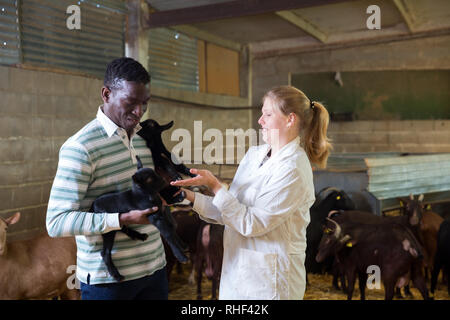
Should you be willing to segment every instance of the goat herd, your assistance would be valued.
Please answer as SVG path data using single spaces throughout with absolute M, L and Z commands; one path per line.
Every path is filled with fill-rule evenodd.
M 377 216 L 369 212 L 355 210 L 355 205 L 345 191 L 330 187 L 319 191 L 315 204 L 311 208 L 311 221 L 307 229 L 307 246 L 305 266 L 310 279 L 313 274 L 330 273 L 334 277 L 330 286 L 346 292 L 348 300 L 352 298 L 356 278 L 359 279 L 360 298 L 365 300 L 365 290 L 370 281 L 372 274 L 369 270 L 378 270 L 380 282 L 384 285 L 385 299 L 392 299 L 395 294 L 401 295 L 400 288 L 404 286 L 406 294 L 410 293 L 409 289 L 410 281 L 424 299 L 433 298 L 439 273 L 442 268 L 450 298 L 450 281 L 448 275 L 450 264 L 450 222 L 433 212 L 429 206 L 424 206 L 422 194 L 417 199 L 413 195 L 401 200 L 403 215 L 388 217 Z M 56 297 L 75 299 L 79 298 L 79 292 L 70 287 L 68 277 L 73 276 L 69 273 L 70 267 L 76 265 L 76 246 L 73 238 L 50 238 L 45 234 L 30 240 L 7 243 L 6 238 L 7 227 L 20 219 L 20 214 L 16 214 L 6 219 L 0 219 L 0 299 L 38 299 Z M 222 264 L 223 248 L 223 226 L 210 224 L 202 221 L 189 204 L 172 206 L 172 214 L 176 222 L 176 233 L 187 245 L 192 268 L 189 278 L 190 285 L 196 283 L 196 299 L 202 299 L 202 275 L 212 281 L 211 298 L 216 300 Z M 168 277 L 170 281 L 172 270 L 178 263 L 169 245 L 163 240 L 166 252 Z M 308 286 L 305 297 L 308 295 Z
M 327 188 L 318 193 L 316 202 L 311 209 L 311 222 L 307 230 L 306 268 L 308 273 L 320 273 L 327 270 L 333 274 L 333 287 L 338 288 L 339 279 L 348 299 L 352 298 L 356 277 L 359 279 L 360 298 L 365 300 L 365 288 L 372 270 L 379 271 L 379 280 L 384 286 L 386 300 L 393 299 L 396 290 L 400 297 L 400 288 L 405 287 L 405 293 L 410 294 L 409 287 L 410 279 L 424 299 L 433 298 L 440 270 L 444 266 L 444 276 L 447 280 L 448 292 L 450 296 L 450 283 L 447 276 L 450 264 L 450 221 L 446 221 L 439 215 L 423 204 L 423 194 L 416 199 L 412 194 L 409 198 L 399 199 L 402 211 L 402 215 L 390 217 L 378 216 L 368 212 L 355 210 L 354 204 L 344 191 L 334 188 Z M 426 281 L 431 276 L 430 293 Z
M 435 292 L 439 272 L 443 268 L 443 278 L 447 280 L 448 294 L 450 299 L 450 283 L 447 275 L 450 265 L 450 221 L 445 220 L 423 203 L 423 194 L 416 198 L 412 195 L 407 198 L 400 199 L 402 215 L 392 217 L 378 216 L 370 212 L 358 211 L 350 197 L 340 189 L 329 187 L 318 192 L 315 204 L 310 209 L 311 221 L 307 229 L 307 246 L 305 266 L 310 279 L 311 274 L 331 273 L 333 277 L 331 286 L 346 293 L 348 299 L 352 299 L 356 279 L 359 280 L 360 297 L 364 301 L 366 287 L 376 281 L 384 286 L 386 300 L 393 299 L 394 295 L 401 297 L 402 286 L 406 295 L 411 295 L 410 282 L 420 293 L 423 299 L 432 299 Z M 199 219 L 197 214 L 187 207 L 173 211 L 177 221 L 177 232 L 188 244 L 193 267 L 190 277 L 190 282 L 196 274 L 197 298 L 202 299 L 201 285 L 202 271 L 212 281 L 211 298 L 217 298 L 216 291 L 220 278 L 223 226 L 205 224 Z M 176 261 L 167 249 L 168 269 L 169 275 Z M 378 274 L 372 273 L 374 269 Z

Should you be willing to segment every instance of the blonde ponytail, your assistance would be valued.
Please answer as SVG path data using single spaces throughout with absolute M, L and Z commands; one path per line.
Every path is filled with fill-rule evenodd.
M 313 102 L 300 90 L 291 86 L 280 86 L 272 89 L 266 93 L 263 99 L 272 98 L 275 104 L 284 115 L 288 115 L 293 112 L 299 117 L 300 127 L 300 144 L 305 151 L 311 163 L 320 168 L 325 168 L 329 154 L 332 148 L 330 140 L 327 136 L 327 132 L 329 121 L 329 116 L 328 112 L 324 106 L 317 102 Z
M 329 114 L 325 107 L 321 104 L 315 101 L 310 103 L 310 107 L 312 114 L 312 118 L 309 124 L 303 127 L 301 134 L 301 143 L 311 162 L 318 166 L 320 168 L 325 168 L 330 151 L 332 147 L 330 140 L 327 136 L 327 132 L 329 121 Z

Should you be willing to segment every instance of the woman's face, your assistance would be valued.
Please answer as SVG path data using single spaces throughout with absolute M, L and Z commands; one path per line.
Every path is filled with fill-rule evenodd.
M 289 118 L 282 113 L 274 103 L 271 98 L 266 98 L 263 105 L 262 110 L 262 115 L 258 121 L 262 128 L 262 137 L 265 142 L 271 145 L 278 144 L 280 143 L 280 139 L 283 140 L 287 133 L 288 128 L 288 124 Z

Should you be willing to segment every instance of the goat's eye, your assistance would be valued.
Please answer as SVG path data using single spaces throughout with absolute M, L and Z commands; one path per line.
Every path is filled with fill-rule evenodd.
M 342 199 L 341 198 L 341 196 L 339 195 L 335 198 L 338 200 Z
M 329 234 L 333 231 L 329 228 L 325 228 L 324 231 L 325 234 Z

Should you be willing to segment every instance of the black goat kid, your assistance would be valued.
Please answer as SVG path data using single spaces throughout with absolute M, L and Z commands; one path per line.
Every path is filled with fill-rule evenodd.
M 188 259 L 184 252 L 187 248 L 186 244 L 182 241 L 176 233 L 176 224 L 168 207 L 163 205 L 158 193 L 166 184 L 164 180 L 151 168 L 143 168 L 142 163 L 137 155 L 138 169 L 132 177 L 133 182 L 132 189 L 124 192 L 108 193 L 97 198 L 93 203 L 90 210 L 97 213 L 104 212 L 114 212 L 125 213 L 134 210 L 143 210 L 157 206 L 159 211 L 148 215 L 148 219 L 160 232 L 169 245 L 177 259 L 181 262 L 187 262 Z M 107 267 L 109 273 L 118 281 L 122 281 L 124 278 L 119 272 L 112 260 L 111 256 L 111 252 L 114 242 L 115 235 L 117 231 L 112 231 L 102 235 L 103 239 L 103 247 L 101 253 L 103 260 Z M 131 229 L 125 226 L 120 230 L 131 238 L 145 241 L 148 236 Z
M 160 194 L 167 203 L 171 204 L 183 201 L 185 196 L 183 192 L 179 193 L 175 196 L 174 196 L 180 189 L 179 187 L 171 186 L 169 181 L 179 180 L 183 180 L 179 173 L 194 177 L 195 175 L 191 173 L 189 169 L 183 163 L 174 163 L 172 155 L 163 144 L 161 136 L 162 132 L 169 129 L 173 126 L 173 121 L 170 122 L 164 125 L 159 125 L 159 123 L 151 118 L 140 123 L 142 129 L 136 133 L 143 138 L 146 142 L 147 147 L 151 150 L 154 166 L 157 174 L 163 177 L 167 184 L 160 192 Z

